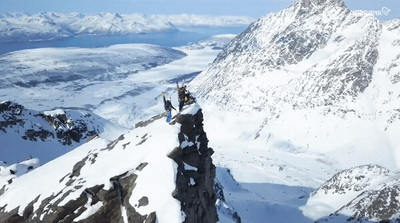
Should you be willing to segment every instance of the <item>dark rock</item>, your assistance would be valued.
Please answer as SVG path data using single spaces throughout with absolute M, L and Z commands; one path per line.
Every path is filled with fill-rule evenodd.
M 189 223 L 196 222 L 212 223 L 218 221 L 218 217 L 215 204 L 216 198 L 214 191 L 215 165 L 214 167 L 211 157 L 212 149 L 208 147 L 208 140 L 204 131 L 202 122 L 204 117 L 200 109 L 195 115 L 186 114 L 177 116 L 175 121 L 181 124 L 181 130 L 178 137 L 181 146 L 183 142 L 190 142 L 194 145 L 182 148 L 175 148 L 168 156 L 178 164 L 178 169 L 176 181 L 176 188 L 171 195 L 181 202 L 181 207 L 186 216 L 184 221 Z M 185 164 L 194 167 L 192 170 L 185 170 Z
M 88 156 L 87 156 L 80 161 L 75 164 L 72 171 L 71 175 L 69 176 L 70 178 L 79 176 L 80 175 L 80 171 L 83 166 L 84 166 L 86 161 L 88 158 Z
M 145 223 L 155 223 L 156 221 L 156 214 L 157 213 L 153 212 L 152 213 L 151 212 L 145 221 Z
M 119 136 L 119 138 L 109 143 L 105 149 L 102 149 L 102 151 L 105 150 L 109 150 L 109 151 L 113 149 L 114 149 L 114 148 L 118 143 L 119 142 L 123 140 L 124 140 L 125 136 L 124 135 L 120 135 L 122 136 Z
M 32 214 L 34 209 L 33 208 L 33 204 L 37 202 L 40 196 L 39 194 L 33 201 L 29 203 L 25 209 L 24 208 L 23 217 L 24 219 L 28 219 L 31 214 Z
M 139 203 L 138 207 L 145 206 L 147 206 L 149 203 L 148 198 L 144 196 L 144 198 L 143 196 L 140 200 L 139 198 L 138 204 Z
M 166 117 L 167 114 L 165 113 L 161 113 L 163 114 L 156 115 L 151 118 L 151 119 L 144 121 L 139 122 L 135 124 L 135 128 L 145 127 L 146 126 L 152 123 L 157 120 L 162 119 L 160 118 Z
M 146 162 L 142 163 L 137 167 L 136 166 L 136 170 L 142 171 L 148 164 L 149 163 Z

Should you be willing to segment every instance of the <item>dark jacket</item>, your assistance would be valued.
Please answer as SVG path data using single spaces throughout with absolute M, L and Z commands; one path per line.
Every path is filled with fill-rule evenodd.
M 164 107 L 166 111 L 171 111 L 171 109 L 177 110 L 172 106 L 172 104 L 170 100 L 166 100 L 164 95 L 163 94 Z

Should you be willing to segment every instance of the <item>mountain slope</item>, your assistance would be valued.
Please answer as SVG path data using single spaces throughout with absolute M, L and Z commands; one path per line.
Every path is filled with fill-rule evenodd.
M 207 138 L 202 126 L 203 117 L 200 109 L 197 105 L 193 105 L 176 118 L 176 125 L 170 125 L 166 123 L 163 117 L 146 126 L 141 127 L 121 136 L 111 143 L 99 138 L 95 139 L 23 176 L 14 179 L 11 183 L 0 186 L 0 221 L 29 222 L 43 221 L 48 222 L 97 222 L 101 221 L 114 222 L 184 222 L 216 222 L 215 197 L 213 190 L 213 179 L 216 173 L 211 158 L 212 150 L 207 145 Z M 35 187 L 25 187 L 29 184 Z
M 400 20 L 382 23 L 372 16 L 349 11 L 342 1 L 309 1 L 303 0 L 278 13 L 268 15 L 251 24 L 247 30 L 235 38 L 218 56 L 210 67 L 199 75 L 190 85 L 202 100 L 216 104 L 224 110 L 230 111 L 249 112 L 253 114 L 252 124 L 259 126 L 258 130 L 251 129 L 247 133 L 271 147 L 273 142 L 288 141 L 300 149 L 329 152 L 339 148 L 345 150 L 353 146 L 378 154 L 378 146 L 390 156 L 397 154 L 399 142 L 395 136 L 400 130 L 400 114 L 397 108 L 400 96 L 396 71 L 399 64 L 399 28 Z M 387 166 L 400 168 L 400 160 L 396 159 Z M 362 160 L 368 163 L 374 159 Z M 349 132 L 354 137 L 348 138 Z
M 395 221 L 399 219 L 400 214 L 399 209 L 400 204 L 397 197 L 399 193 L 399 173 L 393 172 L 383 167 L 375 165 L 366 165 L 344 170 L 336 174 L 329 180 L 322 185 L 317 190 L 313 192 L 306 206 L 303 210 L 310 213 L 314 220 L 328 215 L 334 212 L 334 214 L 318 220 L 318 222 L 345 221 L 345 220 L 354 221 Z M 321 212 L 314 212 L 318 210 Z
M 208 130 L 210 137 L 210 142 L 218 155 L 218 164 L 231 169 L 233 176 L 243 188 L 249 182 L 260 182 L 269 185 L 281 184 L 315 188 L 324 182 L 336 172 L 362 165 L 380 165 L 391 170 L 398 170 L 400 166 L 399 151 L 400 114 L 398 108 L 400 97 L 398 73 L 400 50 L 400 19 L 382 23 L 372 16 L 348 10 L 343 1 L 315 0 L 300 0 L 281 12 L 270 14 L 251 24 L 246 31 L 237 36 L 217 57 L 212 64 L 189 84 L 189 88 L 194 90 L 200 103 L 209 105 L 203 106 L 205 115 L 220 114 L 208 121 L 214 125 L 212 131 Z M 347 203 L 328 208 L 319 219 L 335 212 L 349 220 L 350 216 L 367 221 L 386 220 L 385 216 L 379 214 L 379 207 L 367 213 L 368 206 L 358 204 L 366 200 L 373 202 L 381 200 L 376 194 L 396 194 L 398 182 L 383 178 L 384 183 L 392 185 L 388 188 L 381 187 L 345 207 Z M 305 212 L 299 222 L 308 222 L 320 213 L 321 206 L 308 207 L 308 203 L 302 205 L 309 211 Z M 240 158 L 241 166 L 251 167 L 253 173 L 261 175 L 256 180 L 246 175 L 247 171 L 234 164 L 235 157 L 232 153 L 248 157 L 249 161 Z M 302 202 L 295 193 L 289 193 L 295 204 L 282 200 L 275 201 L 267 197 L 268 203 L 284 204 L 292 208 Z M 235 200 L 227 200 L 244 220 L 246 210 Z M 291 222 L 285 214 L 278 216 L 283 222 Z M 220 134 L 228 129 L 230 134 L 223 134 L 223 141 Z M 330 196 L 321 196 L 321 200 L 329 200 Z M 254 161 L 264 165 L 254 167 Z M 223 149 L 226 144 L 234 148 Z M 241 194 L 237 192 L 231 197 L 237 197 Z M 277 165 L 282 172 L 275 171 Z M 272 213 L 276 213 L 271 208 L 267 208 Z M 386 203 L 383 207 L 391 209 Z M 258 157 L 263 154 L 264 160 Z

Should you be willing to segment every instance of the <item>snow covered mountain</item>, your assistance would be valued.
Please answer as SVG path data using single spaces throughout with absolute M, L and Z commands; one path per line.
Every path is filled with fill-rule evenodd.
M 85 143 L 98 135 L 108 138 L 103 133 L 107 130 L 113 129 L 116 134 L 123 131 L 104 119 L 89 111 L 69 109 L 58 109 L 40 112 L 34 110 L 28 109 L 21 105 L 8 101 L 0 102 L 0 139 L 2 143 L 0 152 L 1 162 L 5 161 L 10 164 L 34 157 L 40 159 L 40 162 L 45 163 Z
M 400 177 L 399 172 L 393 172 L 381 166 L 373 165 L 365 165 L 341 171 L 333 176 L 332 178 L 322 185 L 317 190 L 313 192 L 304 211 L 306 212 L 310 211 L 310 215 L 317 213 L 313 210 L 319 210 L 319 216 L 314 216 L 315 219 L 322 217 L 318 222 L 334 222 L 357 221 L 395 221 L 399 219 L 400 215 L 400 203 L 398 198 L 400 186 Z
M 378 164 L 392 170 L 400 170 L 400 141 L 398 136 L 400 132 L 400 111 L 398 107 L 400 103 L 399 77 L 400 53 L 400 20 L 381 22 L 373 16 L 350 10 L 345 6 L 344 1 L 322 0 L 299 0 L 283 11 L 266 15 L 250 25 L 247 30 L 236 37 L 217 57 L 212 64 L 189 84 L 189 89 L 194 89 L 200 103 L 209 104 L 204 109 L 204 113 L 209 116 L 218 112 L 224 114 L 208 120 L 215 128 L 209 132 L 213 148 L 223 147 L 225 142 L 236 140 L 235 144 L 227 143 L 241 151 L 265 150 L 269 161 L 258 161 L 262 165 L 278 162 L 290 166 L 290 170 L 299 174 L 280 173 L 284 178 L 278 178 L 272 170 L 263 166 L 256 167 L 268 172 L 265 181 L 269 183 L 313 187 L 322 179 L 320 174 L 333 175 L 331 171 L 336 172 L 362 165 Z M 373 203 L 381 199 L 376 194 L 395 193 L 399 181 L 384 179 L 385 184 L 394 186 L 389 188 L 379 187 L 377 191 L 363 193 L 363 198 L 350 204 L 337 204 L 321 215 L 318 209 L 324 206 L 309 206 L 311 201 L 301 205 L 305 219 L 301 222 L 315 221 L 332 213 L 363 220 L 388 220 L 387 216 L 378 214 L 380 208 L 365 212 L 369 207 L 358 204 L 367 200 Z M 238 180 L 248 183 L 249 177 L 245 176 L 245 171 L 230 162 L 224 165 L 230 168 Z M 290 202 L 265 198 L 267 205 L 285 203 L 285 208 L 294 206 Z M 230 135 L 219 140 L 218 133 L 230 128 Z M 221 154 L 221 161 L 232 159 L 233 155 Z M 279 216 L 283 222 L 291 222 L 288 218 L 284 214 Z M 396 211 L 389 219 L 399 219 Z M 225 201 L 235 206 L 236 199 Z M 330 196 L 321 196 L 320 200 L 329 200 Z M 238 210 L 239 215 L 244 215 L 244 210 Z M 297 161 L 291 160 L 292 155 L 297 157 Z M 397 207 L 384 205 L 391 210 Z M 282 153 L 287 154 L 285 158 L 281 158 Z M 310 182 L 302 182 L 306 177 Z M 240 204 L 234 208 L 241 209 Z
M 69 37 L 73 34 L 64 29 L 52 19 L 48 15 L 44 14 L 31 15 L 22 13 L 14 13 L 0 16 L 0 42 L 25 41 L 34 41 L 54 39 Z
M 100 138 L 96 138 L 80 147 L 10 182 L 0 180 L 0 222 L 159 222 L 216 222 L 218 219 L 215 206 L 216 199 L 213 189 L 215 173 L 215 167 L 212 163 L 211 156 L 213 152 L 207 145 L 208 140 L 203 128 L 203 115 L 198 105 L 193 105 L 177 116 L 175 125 L 169 125 L 162 116 L 147 125 L 135 129 L 121 136 L 111 143 Z M 36 185 L 28 188 L 27 185 Z
M 93 34 L 100 35 L 122 35 L 142 33 L 163 32 L 175 32 L 179 30 L 175 27 L 195 27 L 202 26 L 225 27 L 245 26 L 251 23 L 255 19 L 247 17 L 236 17 L 232 16 L 218 17 L 195 15 L 172 15 L 168 16 L 164 15 L 128 14 L 112 13 L 108 12 L 91 15 L 86 15 L 78 13 L 71 13 L 67 14 L 51 12 L 43 13 L 38 14 L 12 13 L 5 14 L 0 16 L 0 42 L 31 41 L 39 41 L 57 39 L 69 37 L 77 35 Z
M 35 41 L 56 39 L 85 34 L 112 35 L 116 35 L 138 33 L 161 32 L 170 31 L 178 31 L 173 25 L 167 21 L 162 21 L 156 17 L 155 18 L 144 15 L 135 14 L 129 15 L 114 13 L 103 13 L 92 15 L 85 15 L 77 13 L 66 14 L 58 13 L 41 13 L 32 15 L 23 13 L 4 14 L 0 20 L 0 27 L 1 33 L 0 38 L 0 42 L 29 41 Z
M 268 15 L 255 22 L 244 32 L 235 38 L 218 56 L 210 67 L 199 75 L 190 85 L 203 100 L 216 104 L 224 110 L 249 112 L 254 113 L 251 123 L 260 126 L 246 133 L 269 147 L 273 147 L 279 141 L 287 141 L 297 150 L 306 150 L 318 152 L 334 152 L 339 149 L 343 151 L 355 147 L 355 151 L 363 153 L 367 149 L 371 154 L 381 155 L 382 151 L 389 156 L 398 155 L 398 146 L 400 142 L 396 135 L 400 132 L 400 112 L 398 108 L 400 95 L 398 75 L 400 40 L 400 20 L 382 23 L 372 16 L 362 15 L 348 10 L 342 1 L 323 1 L 303 0 L 278 13 Z M 400 159 L 395 159 L 386 166 L 395 168 L 400 166 Z M 363 162 L 379 162 L 376 156 L 372 156 Z

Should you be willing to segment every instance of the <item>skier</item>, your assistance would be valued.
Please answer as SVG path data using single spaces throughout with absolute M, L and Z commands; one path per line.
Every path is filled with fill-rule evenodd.
M 167 117 L 166 121 L 169 123 L 170 122 L 172 118 L 172 114 L 171 113 L 172 109 L 177 110 L 172 106 L 171 99 L 172 98 L 168 98 L 168 100 L 166 100 L 164 92 L 162 92 L 163 99 L 164 103 L 164 108 L 167 113 Z
M 181 87 L 179 87 L 179 83 L 177 82 L 176 81 L 178 93 L 179 108 L 179 112 L 181 112 L 184 105 L 187 97 L 186 96 L 186 86 L 184 85 Z

